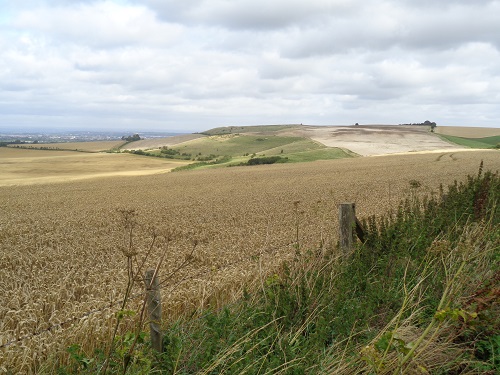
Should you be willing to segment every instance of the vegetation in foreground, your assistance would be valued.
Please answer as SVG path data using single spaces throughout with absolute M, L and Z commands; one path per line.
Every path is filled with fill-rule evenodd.
M 460 184 L 456 183 L 433 197 L 422 199 L 411 193 L 397 211 L 380 218 L 371 217 L 364 222 L 368 238 L 347 257 L 326 245 L 313 249 L 304 249 L 296 242 L 296 257 L 273 275 L 262 280 L 258 291 L 244 293 L 242 300 L 218 310 L 209 309 L 171 324 L 164 333 L 164 353 L 154 353 L 147 343 L 146 334 L 131 332 L 118 338 L 109 368 L 109 373 L 224 374 L 492 374 L 500 372 L 500 265 L 500 215 L 498 211 L 500 176 L 480 169 L 478 175 Z M 83 353 L 77 345 L 67 348 L 74 365 L 59 368 L 59 373 L 97 373 L 102 366 L 105 351 L 99 349 L 93 357 Z M 132 342 L 137 346 L 131 356 L 127 356 Z M 411 181 L 411 190 L 419 187 L 418 181 Z

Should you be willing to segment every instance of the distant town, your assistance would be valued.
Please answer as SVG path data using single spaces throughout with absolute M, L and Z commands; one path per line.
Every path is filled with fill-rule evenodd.
M 76 142 L 104 141 L 115 140 L 119 140 L 130 135 L 130 132 L 105 131 L 101 132 L 83 131 L 59 132 L 61 133 L 25 132 L 2 132 L 0 134 L 0 143 L 9 144 L 43 143 Z M 161 132 L 140 132 L 140 137 L 143 139 L 159 138 L 177 135 L 181 133 Z

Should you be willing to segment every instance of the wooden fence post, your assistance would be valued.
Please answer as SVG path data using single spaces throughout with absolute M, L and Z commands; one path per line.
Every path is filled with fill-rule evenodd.
M 354 229 L 356 225 L 355 208 L 355 203 L 344 203 L 339 205 L 339 233 L 340 247 L 344 256 L 348 256 L 353 249 L 354 239 Z
M 145 277 L 147 305 L 148 309 L 150 325 L 150 332 L 152 348 L 161 353 L 163 352 L 163 347 L 161 327 L 161 317 L 162 313 L 161 308 L 161 297 L 158 279 L 158 275 L 154 275 L 155 270 L 151 269 L 146 271 Z

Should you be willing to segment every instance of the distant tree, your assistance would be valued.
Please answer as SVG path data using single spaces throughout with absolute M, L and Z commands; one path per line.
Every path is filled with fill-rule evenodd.
M 127 136 L 122 136 L 122 138 L 120 139 L 127 141 L 127 142 L 131 142 L 141 140 L 141 138 L 139 134 L 133 134 L 135 135 Z
M 437 126 L 436 122 L 432 122 L 428 120 L 425 121 L 421 123 L 417 123 L 401 124 L 402 125 L 419 126 L 429 126 L 431 130 L 431 132 L 434 132 L 434 130 Z

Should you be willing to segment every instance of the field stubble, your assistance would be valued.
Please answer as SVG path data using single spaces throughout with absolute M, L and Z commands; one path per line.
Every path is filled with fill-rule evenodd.
M 136 209 L 138 223 L 134 236 L 137 249 L 147 249 L 153 230 L 159 235 L 153 253 L 153 260 L 166 251 L 166 258 L 159 275 L 165 276 L 180 263 L 196 243 L 194 262 L 164 283 L 162 292 L 165 321 L 210 304 L 215 308 L 240 296 L 244 283 L 253 283 L 296 254 L 297 227 L 300 249 L 316 249 L 322 244 L 335 244 L 337 235 L 337 205 L 347 201 L 356 202 L 358 217 L 386 212 L 411 190 L 410 181 L 418 181 L 421 186 L 414 193 L 429 193 L 438 189 L 440 183 L 447 184 L 475 173 L 482 159 L 486 169 L 500 170 L 500 156 L 496 151 L 458 152 L 449 157 L 439 157 L 435 154 L 411 155 L 348 159 L 310 163 L 220 169 L 135 177 L 120 177 L 54 184 L 10 187 L 0 187 L 2 214 L 0 218 L 0 371 L 10 368 L 15 372 L 33 373 L 42 371 L 47 358 L 63 353 L 68 346 L 78 341 L 88 353 L 108 340 L 112 322 L 127 281 L 126 260 L 121 251 L 125 239 L 120 209 Z M 141 288 L 133 292 L 141 297 Z M 88 316 L 84 313 L 99 309 Z M 14 341 L 26 335 L 31 337 Z

